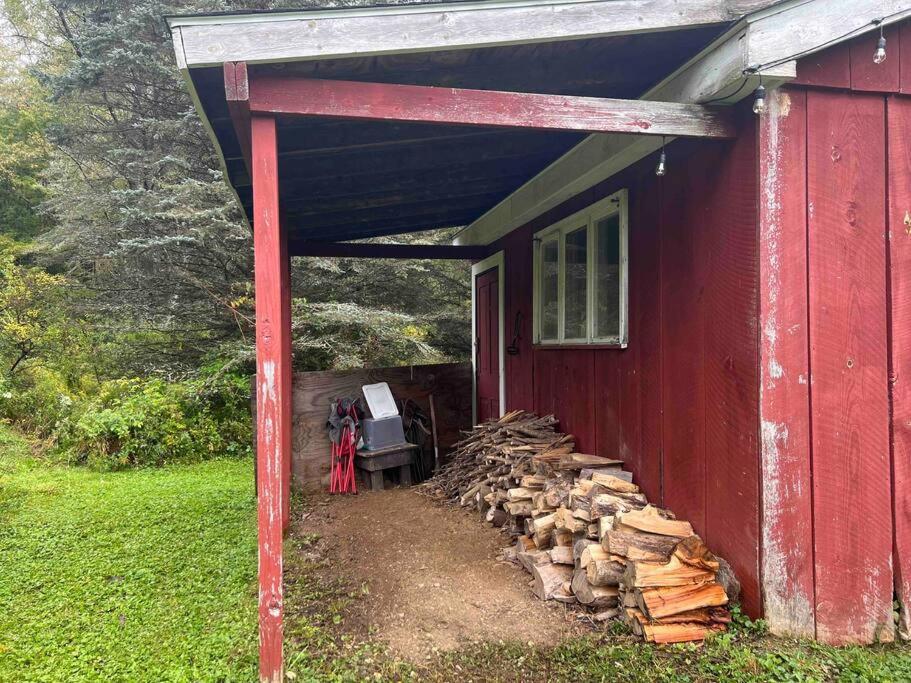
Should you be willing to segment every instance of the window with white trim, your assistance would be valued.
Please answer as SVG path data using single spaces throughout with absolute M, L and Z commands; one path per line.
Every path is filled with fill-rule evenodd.
M 605 344 L 625 346 L 627 342 L 628 223 L 626 190 L 622 190 L 534 234 L 534 326 L 535 342 L 541 344 Z

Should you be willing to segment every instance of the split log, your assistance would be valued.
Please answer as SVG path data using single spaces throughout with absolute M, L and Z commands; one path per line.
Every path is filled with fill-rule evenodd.
M 658 509 L 647 505 L 643 510 L 623 513 L 619 513 L 615 518 L 616 522 L 625 527 L 649 533 L 679 538 L 683 538 L 693 535 L 693 529 L 689 522 L 663 518 Z
M 504 509 L 511 515 L 517 517 L 522 516 L 527 517 L 532 515 L 533 511 L 532 505 L 530 500 L 524 500 L 520 501 L 508 502 L 504 504 Z
M 549 551 L 552 563 L 559 564 L 574 565 L 573 551 L 571 547 L 563 546 L 556 546 Z
M 628 587 L 640 588 L 666 586 L 682 586 L 690 584 L 700 584 L 714 581 L 715 572 L 686 564 L 675 554 L 665 563 L 630 562 L 623 578 Z
M 585 569 L 577 569 L 573 572 L 572 585 L 572 589 L 574 594 L 580 603 L 597 610 L 602 610 L 616 606 L 619 591 L 616 587 L 600 586 L 594 586 L 590 584 L 587 578 Z
M 515 488 L 512 488 L 507 491 L 507 500 L 511 502 L 516 501 L 522 501 L 526 500 L 531 501 L 533 495 L 535 491 L 528 488 L 519 487 Z
M 633 476 L 631 472 L 623 470 L 621 465 L 597 468 L 585 467 L 580 470 L 579 479 L 585 480 L 590 479 L 595 472 L 603 475 L 611 475 L 631 483 L 633 480 Z
M 539 564 L 550 564 L 550 557 L 548 552 L 544 550 L 531 550 L 533 551 L 517 552 L 517 559 L 526 571 L 533 574 L 533 568 Z
M 597 472 L 592 474 L 591 481 L 612 491 L 633 494 L 639 493 L 640 490 L 638 486 L 632 483 L 611 474 L 602 474 Z
M 655 534 L 610 530 L 602 540 L 602 545 L 609 553 L 624 556 L 631 560 L 664 562 L 668 561 L 679 539 Z
M 562 591 L 562 585 L 571 576 L 573 571 L 571 567 L 550 563 L 533 565 L 531 572 L 534 578 L 533 592 L 539 599 L 544 600 L 552 599 L 557 591 Z
M 695 585 L 668 587 L 645 588 L 638 592 L 639 607 L 646 616 L 653 620 L 658 620 L 665 617 L 700 608 L 726 605 L 729 601 L 723 589 L 718 583 L 708 583 Z
M 625 570 L 624 565 L 609 558 L 591 560 L 586 568 L 586 572 L 589 583 L 595 586 L 617 586 L 623 582 Z

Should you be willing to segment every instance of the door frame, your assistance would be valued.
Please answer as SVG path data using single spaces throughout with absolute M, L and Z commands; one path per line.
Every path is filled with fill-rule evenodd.
M 472 354 L 471 358 L 472 368 L 472 423 L 477 424 L 478 407 L 477 394 L 477 309 L 476 292 L 478 276 L 492 269 L 497 269 L 498 299 L 498 356 L 499 396 L 500 417 L 505 413 L 505 330 L 504 261 L 504 251 L 501 250 L 478 262 L 472 264 L 471 271 L 471 342 Z

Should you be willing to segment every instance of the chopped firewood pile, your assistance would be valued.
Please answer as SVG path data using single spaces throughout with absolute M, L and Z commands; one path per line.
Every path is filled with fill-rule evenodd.
M 650 642 L 667 643 L 702 640 L 710 633 L 724 631 L 731 618 L 727 605 L 739 595 L 739 586 L 728 564 L 711 553 L 687 521 L 677 520 L 671 511 L 652 506 L 619 460 L 574 452 L 574 437 L 557 431 L 557 419 L 519 410 L 473 428 L 463 440 L 454 445 L 449 463 L 421 487 L 425 494 L 466 507 L 476 507 L 484 519 L 517 539 L 505 554 L 533 575 L 532 590 L 539 599 L 579 605 L 589 611 L 596 622 L 622 618 L 636 634 Z

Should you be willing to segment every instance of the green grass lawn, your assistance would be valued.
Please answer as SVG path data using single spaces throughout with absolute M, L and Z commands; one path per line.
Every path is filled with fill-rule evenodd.
M 255 501 L 250 460 L 219 460 L 193 465 L 110 473 L 52 465 L 32 457 L 25 442 L 0 423 L 0 682 L 80 682 L 257 681 Z M 544 648 L 505 642 L 478 645 L 439 655 L 415 668 L 390 656 L 374 637 L 355 637 L 347 621 L 358 609 L 364 586 L 348 585 L 343 569 L 313 552 L 318 538 L 305 535 L 286 541 L 286 661 L 293 683 L 301 681 L 605 681 L 691 683 L 706 681 L 911 681 L 911 649 L 906 645 L 840 648 L 765 637 L 759 627 L 741 619 L 732 630 L 702 645 L 650 646 L 633 639 L 615 624 L 606 632 Z M 295 513 L 306 510 L 306 500 L 295 501 Z
M 109 473 L 49 465 L 31 458 L 24 441 L 0 424 L 0 681 L 247 681 L 255 679 L 257 638 L 255 504 L 251 460 L 222 460 L 187 466 Z

